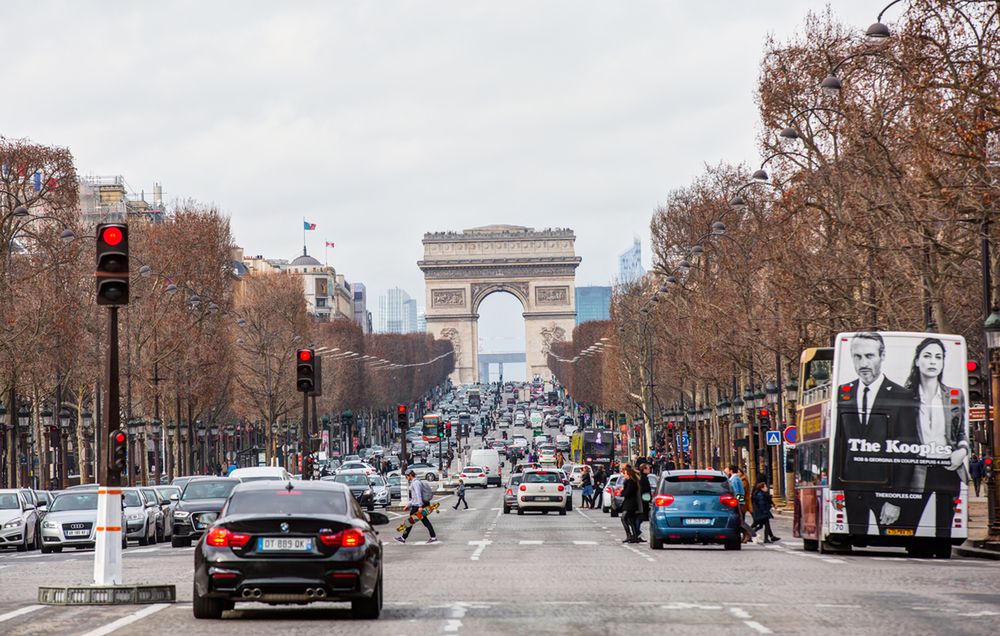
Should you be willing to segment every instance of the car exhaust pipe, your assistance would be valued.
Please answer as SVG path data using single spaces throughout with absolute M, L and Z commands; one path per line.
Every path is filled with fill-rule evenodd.
M 252 593 L 253 598 L 257 599 L 261 598 L 262 594 L 262 592 L 260 588 L 253 588 Z
M 307 588 L 305 593 L 308 598 L 314 598 L 316 593 L 314 589 L 312 588 Z
M 244 588 L 241 594 L 243 598 L 250 598 L 252 595 L 252 589 L 250 588 Z
M 321 599 L 326 597 L 326 592 L 324 588 L 317 588 L 315 591 L 315 597 Z

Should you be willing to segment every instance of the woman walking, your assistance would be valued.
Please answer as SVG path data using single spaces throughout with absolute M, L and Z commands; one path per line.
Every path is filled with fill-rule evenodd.
M 581 508 L 593 508 L 593 490 L 592 479 L 588 465 L 582 468 L 581 480 L 582 490 L 582 499 Z
M 755 532 L 762 528 L 764 529 L 764 543 L 776 542 L 781 539 L 775 536 L 772 531 L 770 525 L 770 521 L 773 516 L 772 510 L 773 506 L 773 500 L 769 490 L 768 484 L 763 480 L 759 480 L 755 486 L 751 497 L 753 504 L 753 517 L 754 523 L 751 529 Z
M 641 530 L 643 521 L 649 521 L 650 504 L 652 497 L 652 487 L 650 481 L 651 464 L 645 463 L 641 466 L 639 477 L 640 510 L 636 517 L 635 524 L 635 535 L 637 542 L 645 542 Z
M 637 515 L 642 511 L 639 484 L 639 474 L 628 464 L 622 464 L 622 471 L 623 480 L 622 489 L 623 499 L 621 517 L 621 521 L 626 532 L 626 538 L 622 543 L 639 543 L 638 539 L 635 533 Z

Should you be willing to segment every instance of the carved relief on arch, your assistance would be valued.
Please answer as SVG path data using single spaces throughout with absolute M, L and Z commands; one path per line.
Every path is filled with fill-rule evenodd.
M 461 345 L 459 333 L 457 329 L 453 327 L 446 327 L 441 330 L 441 338 L 444 339 L 450 340 L 452 344 L 454 352 L 454 359 L 457 367 L 458 363 L 461 359 Z
M 541 329 L 540 332 L 543 340 L 541 348 L 542 357 L 547 356 L 551 348 L 552 343 L 565 341 L 566 333 L 564 329 L 552 323 L 548 326 Z

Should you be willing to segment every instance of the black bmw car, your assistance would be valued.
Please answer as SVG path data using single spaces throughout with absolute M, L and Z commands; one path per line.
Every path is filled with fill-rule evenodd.
M 193 540 L 197 540 L 217 519 L 229 495 L 241 480 L 230 478 L 198 478 L 187 482 L 172 512 L 172 529 L 171 546 L 176 547 L 189 547 Z
M 343 484 L 348 487 L 354 497 L 362 507 L 369 511 L 373 511 L 375 507 L 374 498 L 374 492 L 371 486 L 367 475 L 362 471 L 352 471 L 348 472 L 338 472 L 336 476 L 322 478 L 326 481 L 331 481 Z
M 354 618 L 374 619 L 379 617 L 382 605 L 382 543 L 372 526 L 390 522 L 385 515 L 372 512 L 366 516 L 346 486 L 328 480 L 243 483 L 233 490 L 218 521 L 209 530 L 196 549 L 193 597 L 194 618 L 217 618 L 241 601 L 275 604 L 299 604 L 323 601 L 350 602 Z

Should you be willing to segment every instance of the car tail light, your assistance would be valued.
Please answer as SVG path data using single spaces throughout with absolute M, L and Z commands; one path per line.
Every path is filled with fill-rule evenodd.
M 507 488 L 509 489 L 506 489 L 506 495 L 513 495 L 512 489 L 511 488 Z
M 621 496 L 622 492 L 622 489 L 620 488 L 616 488 L 614 491 L 614 496 Z
M 482 473 L 478 474 L 478 477 L 486 477 L 486 474 L 485 473 Z
M 250 541 L 250 534 L 240 533 L 235 533 L 224 527 L 214 527 L 207 532 L 206 541 L 207 544 L 214 547 L 243 547 Z
M 526 486 L 522 484 L 522 485 L 519 486 L 519 490 L 523 492 L 526 491 Z
M 730 494 L 725 494 L 720 496 L 719 500 L 721 504 L 728 507 L 735 508 L 739 506 L 739 502 L 736 497 Z
M 365 544 L 365 535 L 359 530 L 354 528 L 350 528 L 334 534 L 321 534 L 319 537 L 320 542 L 326 546 L 358 547 Z
M 668 506 L 672 504 L 675 499 L 673 495 L 667 494 L 657 495 L 654 499 L 654 504 L 658 506 Z
M 566 489 L 565 488 L 564 486 L 560 484 L 557 488 L 557 491 L 562 492 Z

